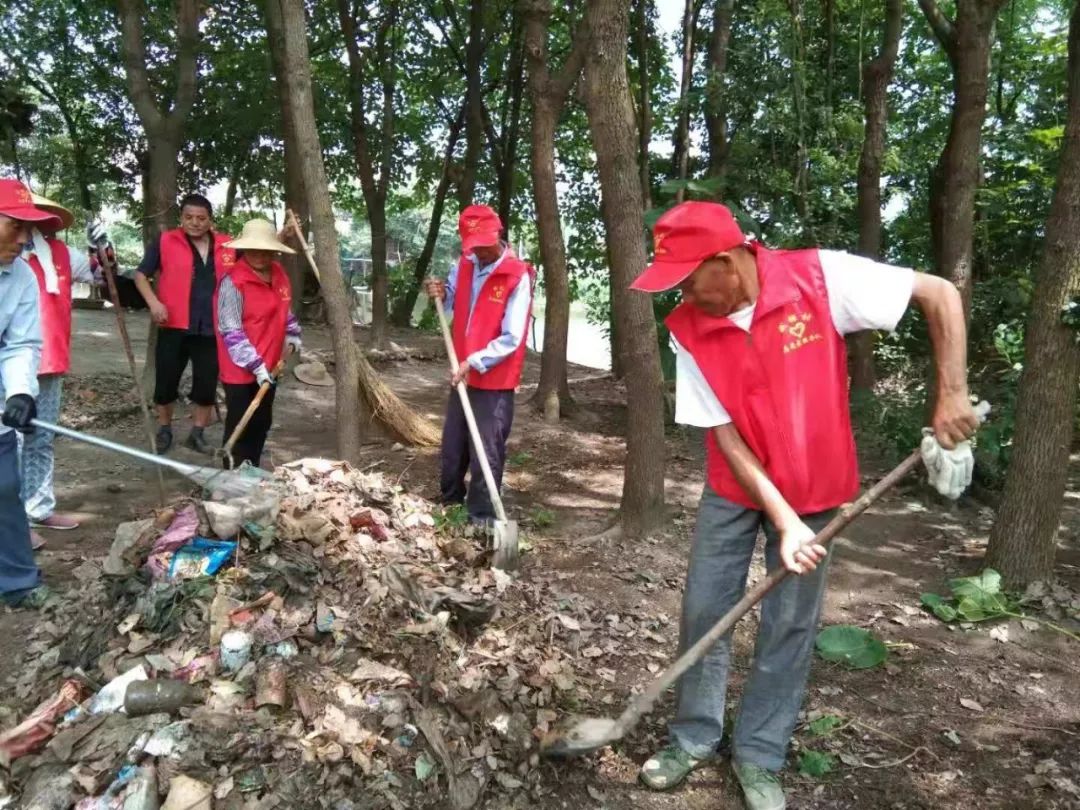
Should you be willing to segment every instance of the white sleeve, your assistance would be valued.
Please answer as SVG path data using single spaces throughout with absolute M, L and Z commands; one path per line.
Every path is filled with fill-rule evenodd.
M 732 420 L 705 379 L 698 365 L 691 355 L 672 337 L 671 342 L 676 355 L 676 392 L 675 421 L 680 424 L 704 428 L 711 428 L 729 424 Z
M 843 335 L 864 330 L 878 330 L 893 331 L 909 305 L 913 289 L 914 270 L 876 262 L 871 259 L 839 251 L 820 250 L 819 255 L 830 304 L 831 315 L 837 331 Z
M 90 284 L 94 284 L 94 278 L 90 263 L 88 253 L 84 250 L 77 250 L 69 245 L 65 245 L 68 249 L 72 280 L 74 282 Z

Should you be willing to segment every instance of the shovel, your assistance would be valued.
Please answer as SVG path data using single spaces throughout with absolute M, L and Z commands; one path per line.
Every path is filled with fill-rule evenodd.
M 585 755 L 598 750 L 621 738 L 651 711 L 658 698 L 692 666 L 702 659 L 712 646 L 723 636 L 770 591 L 788 576 L 788 570 L 781 566 L 744 594 L 743 598 L 704 635 L 632 701 L 618 718 L 583 718 L 566 730 L 553 732 L 541 741 L 541 753 L 548 757 L 568 758 Z M 921 452 L 917 449 L 896 468 L 854 502 L 844 507 L 810 542 L 825 546 L 884 493 L 921 463 Z
M 221 451 L 221 455 L 226 463 L 226 469 L 232 470 L 234 466 L 232 455 L 232 450 L 264 398 L 271 386 L 272 382 L 263 382 L 228 439 Z M 272 373 L 272 377 L 276 381 L 284 367 L 284 360 L 280 360 Z
M 233 471 L 187 464 L 104 439 L 100 437 L 76 431 L 38 419 L 34 419 L 30 421 L 35 428 L 47 430 L 59 435 L 131 457 L 161 467 L 169 469 L 187 478 L 217 496 L 226 499 L 249 495 L 263 483 L 272 477 L 269 473 L 249 465 Z
M 462 406 L 472 441 L 473 449 L 481 468 L 483 475 L 496 515 L 496 519 L 493 524 L 493 566 L 505 570 L 515 570 L 519 562 L 519 533 L 516 521 L 508 521 L 480 436 L 465 384 L 461 382 L 456 387 Z M 457 372 L 459 364 L 441 299 L 434 298 L 452 371 Z

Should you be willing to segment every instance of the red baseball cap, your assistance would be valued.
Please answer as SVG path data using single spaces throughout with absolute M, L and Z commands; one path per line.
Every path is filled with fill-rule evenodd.
M 462 244 L 462 253 L 469 254 L 477 247 L 495 246 L 499 244 L 502 230 L 502 223 L 496 212 L 487 205 L 470 205 L 464 209 L 459 217 L 458 229 Z
M 25 222 L 34 222 L 59 229 L 63 226 L 59 217 L 34 205 L 31 193 L 23 183 L 14 179 L 0 179 L 0 213 L 13 219 Z
M 722 204 L 696 201 L 690 201 L 678 205 L 664 213 L 657 221 L 653 229 L 654 245 L 654 261 L 631 283 L 631 289 L 653 293 L 671 289 L 683 281 L 704 261 L 726 251 L 746 244 L 747 240 L 729 209 Z

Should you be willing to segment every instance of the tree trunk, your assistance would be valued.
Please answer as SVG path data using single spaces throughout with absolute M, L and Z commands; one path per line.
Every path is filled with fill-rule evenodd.
M 696 25 L 696 0 L 685 0 L 682 28 L 682 65 L 679 98 L 677 106 L 678 116 L 674 135 L 672 175 L 680 180 L 685 180 L 688 175 L 689 135 L 689 123 L 690 117 L 689 98 L 694 58 L 694 33 Z M 681 203 L 685 196 L 685 189 L 681 188 L 676 192 L 676 202 Z
M 394 324 L 403 327 L 411 326 L 412 314 L 419 296 L 421 283 L 429 273 L 441 226 L 446 199 L 452 182 L 453 156 L 464 122 L 466 108 L 463 104 L 456 118 L 450 125 L 441 176 L 434 196 L 432 211 L 424 244 L 415 266 L 413 282 L 406 294 L 396 303 L 391 319 Z
M 359 395 L 359 364 L 362 358 L 355 347 L 351 309 L 340 267 L 339 246 L 315 115 L 311 84 L 311 70 L 307 39 L 307 25 L 303 0 L 265 0 L 266 15 L 276 21 L 270 27 L 279 27 L 282 33 L 283 58 L 287 102 L 290 106 L 300 163 L 303 169 L 323 293 L 326 304 L 335 359 L 337 452 L 341 459 L 352 462 L 359 460 L 363 426 L 368 416 Z
M 623 298 L 617 308 L 626 378 L 627 400 L 627 453 L 619 520 L 624 535 L 639 536 L 656 528 L 664 519 L 664 471 L 665 465 L 664 410 L 656 324 L 649 295 L 628 292 L 628 286 L 646 265 L 645 234 L 640 178 L 637 169 L 637 137 L 633 104 L 626 71 L 630 0 L 590 0 L 587 12 L 592 41 L 585 63 L 585 100 L 601 189 L 601 209 L 611 263 L 611 287 L 616 299 Z
M 708 134 L 709 176 L 715 178 L 723 178 L 728 149 L 727 109 L 724 90 L 724 83 L 730 46 L 734 0 L 715 0 L 712 33 L 709 52 L 709 68 L 706 86 L 706 108 L 705 121 Z
M 524 95 L 525 75 L 525 48 L 522 27 L 518 19 L 517 6 L 515 5 L 513 24 L 514 32 L 511 41 L 511 50 L 508 77 L 508 114 L 502 124 L 501 133 L 501 154 L 500 171 L 498 179 L 498 213 L 505 229 L 504 236 L 509 236 L 516 179 L 518 148 L 520 140 L 521 116 Z
M 466 50 L 466 146 L 461 176 L 458 188 L 458 202 L 461 209 L 474 202 L 476 177 L 485 139 L 482 91 L 482 67 L 484 48 L 484 0 L 470 0 L 469 38 Z
M 570 315 L 570 296 L 565 243 L 559 214 L 555 160 L 555 140 L 558 121 L 571 90 L 578 80 L 588 42 L 587 30 L 583 26 L 564 65 L 554 76 L 550 73 L 547 34 L 552 8 L 551 0 L 533 0 L 523 4 L 525 11 L 525 49 L 529 62 L 529 83 L 533 107 L 531 137 L 531 172 L 546 296 L 543 349 L 539 386 L 532 402 L 544 411 L 547 421 L 555 421 L 573 405 L 567 378 L 567 350 Z
M 244 167 L 246 160 L 246 156 L 237 158 L 230 173 L 226 193 L 226 197 L 224 209 L 224 217 L 230 217 L 233 215 L 239 188 L 239 177 Z
M 649 159 L 652 134 L 651 80 L 649 58 L 650 21 L 648 13 L 652 0 L 636 0 L 634 35 L 639 86 L 638 107 L 638 127 L 639 131 L 638 152 L 639 170 L 644 210 L 652 210 L 650 163 Z
M 1080 378 L 1080 347 L 1076 333 L 1062 323 L 1061 312 L 1067 303 L 1080 294 L 1080 1 L 1073 6 L 1068 43 L 1068 112 L 1055 192 L 1046 227 L 1046 246 L 1035 288 L 1026 331 L 1024 368 L 1019 384 L 1012 455 L 1003 498 L 987 549 L 987 564 L 1000 571 L 1009 587 L 1021 589 L 1029 583 L 1052 578 L 1057 535 L 1069 470 L 1069 458 Z
M 809 242 L 813 242 L 813 230 L 809 205 L 809 155 L 807 127 L 806 68 L 806 47 L 804 29 L 804 11 L 803 0 L 787 0 L 792 22 L 792 45 L 791 49 L 793 106 L 796 122 L 795 130 L 796 146 L 793 192 L 794 200 L 804 238 Z
M 979 165 L 982 129 L 988 92 L 991 45 L 994 22 L 1004 0 L 958 0 L 955 22 L 950 20 L 937 7 L 935 0 L 918 0 L 922 9 L 951 63 L 953 76 L 953 101 L 950 128 L 945 147 L 932 172 L 930 207 L 931 240 L 936 272 L 956 284 L 962 296 L 966 317 L 970 316 L 972 277 L 975 200 L 980 178 Z
M 868 61 L 863 68 L 862 93 L 865 119 L 863 144 L 858 165 L 857 185 L 858 253 L 876 260 L 881 258 L 881 197 L 880 184 L 885 145 L 888 110 L 888 90 L 898 53 L 903 11 L 902 0 L 885 0 L 885 23 L 881 50 L 877 57 Z M 874 338 L 872 331 L 852 335 L 849 339 L 852 357 L 852 392 L 865 394 L 871 392 L 876 381 L 873 352 Z

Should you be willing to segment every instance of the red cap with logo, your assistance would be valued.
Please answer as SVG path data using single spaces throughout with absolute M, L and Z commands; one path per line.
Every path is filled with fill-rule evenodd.
M 747 240 L 729 209 L 722 204 L 696 201 L 689 201 L 676 206 L 663 214 L 657 221 L 653 229 L 654 243 L 654 261 L 631 283 L 631 289 L 649 292 L 661 292 L 675 287 L 688 277 L 702 262 L 721 253 L 746 244 Z
M 26 222 L 32 222 L 59 229 L 63 226 L 60 218 L 49 212 L 35 206 L 30 190 L 20 181 L 12 179 L 0 179 L 0 214 L 5 215 L 13 219 Z
M 462 253 L 469 254 L 477 247 L 497 246 L 500 242 L 500 235 L 502 231 L 502 223 L 496 212 L 487 205 L 470 205 L 463 210 L 459 218 L 458 225 L 459 234 L 462 242 Z

